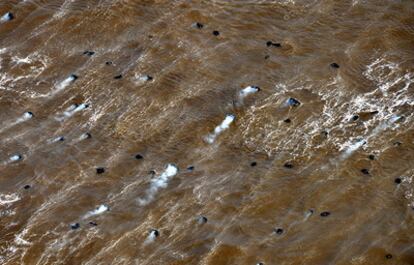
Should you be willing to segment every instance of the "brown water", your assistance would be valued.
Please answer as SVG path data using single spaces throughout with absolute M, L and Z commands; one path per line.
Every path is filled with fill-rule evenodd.
M 1 0 L 0 14 L 13 13 L 13 20 L 2 19 L 0 26 L 0 264 L 143 264 L 270 264 L 277 265 L 414 264 L 414 83 L 414 1 L 326 0 L 317 1 L 275 0 L 216 1 L 126 0 Z M 242 97 L 241 91 L 248 86 L 259 86 L 261 91 Z M 226 119 L 230 126 L 214 135 L 214 129 Z M 300 101 L 298 107 L 286 104 L 290 96 Z M 150 229 L 158 229 L 159 236 L 149 233 Z M 104 173 L 96 174 L 99 167 L 104 168 Z M 207 222 L 200 222 L 200 216 L 206 216 Z M 204 26 L 197 29 L 196 21 Z

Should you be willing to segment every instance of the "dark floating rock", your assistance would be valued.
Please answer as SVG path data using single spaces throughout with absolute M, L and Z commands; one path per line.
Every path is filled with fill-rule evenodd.
M 402 182 L 401 178 L 395 178 L 394 182 L 397 184 L 400 184 Z
M 95 54 L 95 52 L 91 51 L 87 51 L 89 50 L 86 51 L 82 54 L 89 56 L 91 56 Z
M 88 223 L 92 226 L 96 226 L 99 225 L 95 222 L 91 221 Z
M 367 157 L 371 160 L 375 160 L 375 156 L 372 154 L 371 154 Z
M 208 221 L 207 217 L 203 216 L 199 216 L 198 219 L 198 223 L 200 224 L 204 224 L 208 222 Z
M 284 230 L 281 228 L 276 228 L 278 229 L 274 229 L 274 232 L 279 235 L 283 234 Z
M 136 154 L 135 157 L 137 160 L 143 159 L 143 156 L 140 154 Z
M 120 75 L 115 76 L 114 79 L 121 79 L 123 77 L 121 73 Z
M 80 224 L 78 223 L 73 223 L 75 224 L 71 224 L 70 226 L 72 230 L 76 230 L 76 229 L 80 228 Z
M 351 119 L 354 121 L 358 120 L 359 119 L 359 115 L 354 115 Z
M 32 187 L 29 185 L 25 185 L 24 188 L 26 190 L 30 189 Z
M 321 213 L 320 216 L 322 217 L 326 217 L 330 215 L 330 212 L 325 211 Z
M 220 34 L 220 32 L 216 30 L 215 30 L 211 33 L 215 36 L 219 36 Z
M 300 105 L 301 104 L 297 99 L 293 98 L 289 98 L 287 101 L 287 103 L 289 106 L 293 106 L 296 107 Z
M 339 68 L 340 66 L 336 63 L 332 63 L 329 65 L 333 68 Z
M 387 259 L 391 259 L 393 257 L 392 254 L 386 254 L 385 257 Z
M 148 232 L 151 234 L 152 234 L 156 237 L 160 236 L 159 235 L 159 231 L 155 229 L 152 229 Z
M 361 169 L 361 173 L 366 174 L 364 175 L 369 175 L 370 174 L 368 169 L 363 168 L 365 169 Z
M 205 26 L 201 23 L 197 22 L 193 25 L 197 28 L 200 29 L 201 29 Z
M 102 167 L 98 167 L 97 169 L 96 167 L 96 173 L 99 174 L 103 174 L 105 171 L 106 170 Z
M 188 169 L 187 170 L 189 171 L 193 171 L 195 167 L 194 166 L 190 166 L 186 168 Z
M 286 162 L 284 165 L 285 169 L 286 168 L 292 169 L 293 168 L 293 164 L 289 163 L 291 162 Z
M 288 118 L 283 121 L 286 123 L 290 123 L 292 121 Z
M 112 61 L 108 61 L 104 64 L 108 65 L 112 65 L 114 63 Z
M 255 167 L 257 164 L 257 162 L 251 162 L 250 166 L 251 164 L 251 167 Z

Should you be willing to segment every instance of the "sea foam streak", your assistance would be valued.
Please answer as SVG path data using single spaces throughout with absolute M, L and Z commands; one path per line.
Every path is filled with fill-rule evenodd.
M 86 214 L 85 214 L 84 218 L 88 218 L 92 216 L 101 214 L 109 210 L 109 206 L 103 204 L 101 205 L 94 210 L 90 211 Z
M 245 97 L 246 98 L 248 95 L 253 94 L 260 91 L 260 88 L 256 86 L 247 86 L 246 88 L 242 89 L 239 93 L 239 98 L 241 102 L 242 104 Z
M 230 124 L 235 120 L 235 115 L 230 114 L 228 115 L 227 115 L 220 125 L 218 125 L 215 129 L 213 133 L 211 133 L 205 137 L 205 139 L 208 143 L 212 144 L 219 135 L 224 131 L 229 128 Z
M 166 188 L 168 185 L 169 180 L 173 177 L 178 173 L 178 167 L 172 164 L 168 164 L 166 170 L 159 176 L 151 180 L 150 188 L 146 191 L 146 195 L 144 198 L 140 198 L 138 199 L 138 203 L 142 206 L 149 204 L 154 198 L 158 191 L 162 188 Z

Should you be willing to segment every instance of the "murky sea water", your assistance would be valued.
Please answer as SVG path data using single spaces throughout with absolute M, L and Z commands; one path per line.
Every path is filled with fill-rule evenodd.
M 371 0 L 244 0 L 186 1 L 156 0 L 1 0 L 0 9 L 0 264 L 82 264 L 89 265 L 106 264 L 305 265 L 413 265 L 414 259 L 414 0 L 379 1 Z

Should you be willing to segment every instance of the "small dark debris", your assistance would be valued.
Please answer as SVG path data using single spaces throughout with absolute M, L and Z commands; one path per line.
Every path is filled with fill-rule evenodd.
M 188 169 L 187 170 L 189 171 L 193 171 L 195 167 L 194 166 L 190 166 L 186 168 Z
M 137 160 L 143 159 L 143 156 L 140 154 L 136 154 L 135 157 Z
M 395 146 L 399 146 L 403 144 L 402 143 L 398 141 L 397 141 L 393 143 Z
M 284 164 L 284 167 L 287 168 L 292 169 L 293 168 L 293 164 L 292 164 L 288 162 Z
M 370 174 L 368 169 L 364 169 L 366 168 L 362 169 L 361 168 L 361 172 L 366 175 L 369 175 Z
M 281 47 L 281 44 L 279 43 L 275 43 L 271 41 L 267 41 L 266 44 L 267 47 L 273 46 L 276 47 Z
M 70 74 L 72 75 L 70 76 L 73 80 L 77 80 L 78 78 L 78 76 L 74 74 Z
M 99 174 L 103 174 L 105 171 L 106 170 L 102 167 L 98 167 L 100 168 L 96 168 L 96 173 Z
M 121 73 L 120 75 L 115 76 L 114 79 L 121 79 L 123 77 Z
M 286 123 L 290 123 L 291 121 L 292 120 L 288 118 L 283 121 Z
M 251 167 L 255 167 L 257 164 L 257 162 L 251 162 L 250 166 L 251 164 Z
M 149 174 L 154 175 L 156 174 L 155 170 L 151 170 L 150 169 Z
M 63 137 L 59 137 L 58 141 L 62 141 L 61 142 L 65 140 L 66 139 L 62 136 Z
M 373 115 L 378 114 L 380 112 L 378 111 L 371 111 L 370 114 Z
M 354 115 L 351 119 L 354 121 L 358 120 L 359 119 L 359 115 Z
M 91 221 L 88 223 L 92 226 L 96 226 L 99 225 L 95 222 Z
M 375 156 L 372 154 L 371 154 L 367 157 L 371 160 L 375 160 Z
M 89 132 L 85 134 L 87 139 L 93 138 L 92 137 L 92 136 Z
M 197 22 L 195 23 L 195 27 L 199 28 L 197 29 L 201 29 L 205 26 L 201 23 Z
M 401 178 L 395 178 L 394 182 L 397 184 L 400 184 L 402 182 Z
M 216 30 L 212 32 L 214 36 L 216 36 L 220 35 L 220 32 Z
M 71 224 L 70 226 L 72 230 L 78 229 L 80 226 L 80 224 L 78 223 L 73 223 L 75 224 Z
M 319 215 L 322 217 L 326 217 L 330 215 L 330 212 L 324 211 L 326 212 L 323 212 Z
M 333 68 L 339 68 L 340 66 L 336 63 L 332 63 L 329 65 Z
M 392 254 L 386 254 L 385 257 L 387 259 L 391 259 L 393 257 Z
M 25 185 L 24 188 L 26 190 L 30 189 L 32 187 L 29 185 Z
M 108 65 L 112 65 L 114 63 L 112 61 L 108 61 L 104 64 Z
M 269 59 L 270 57 L 271 56 L 267 55 L 263 58 L 265 59 Z

